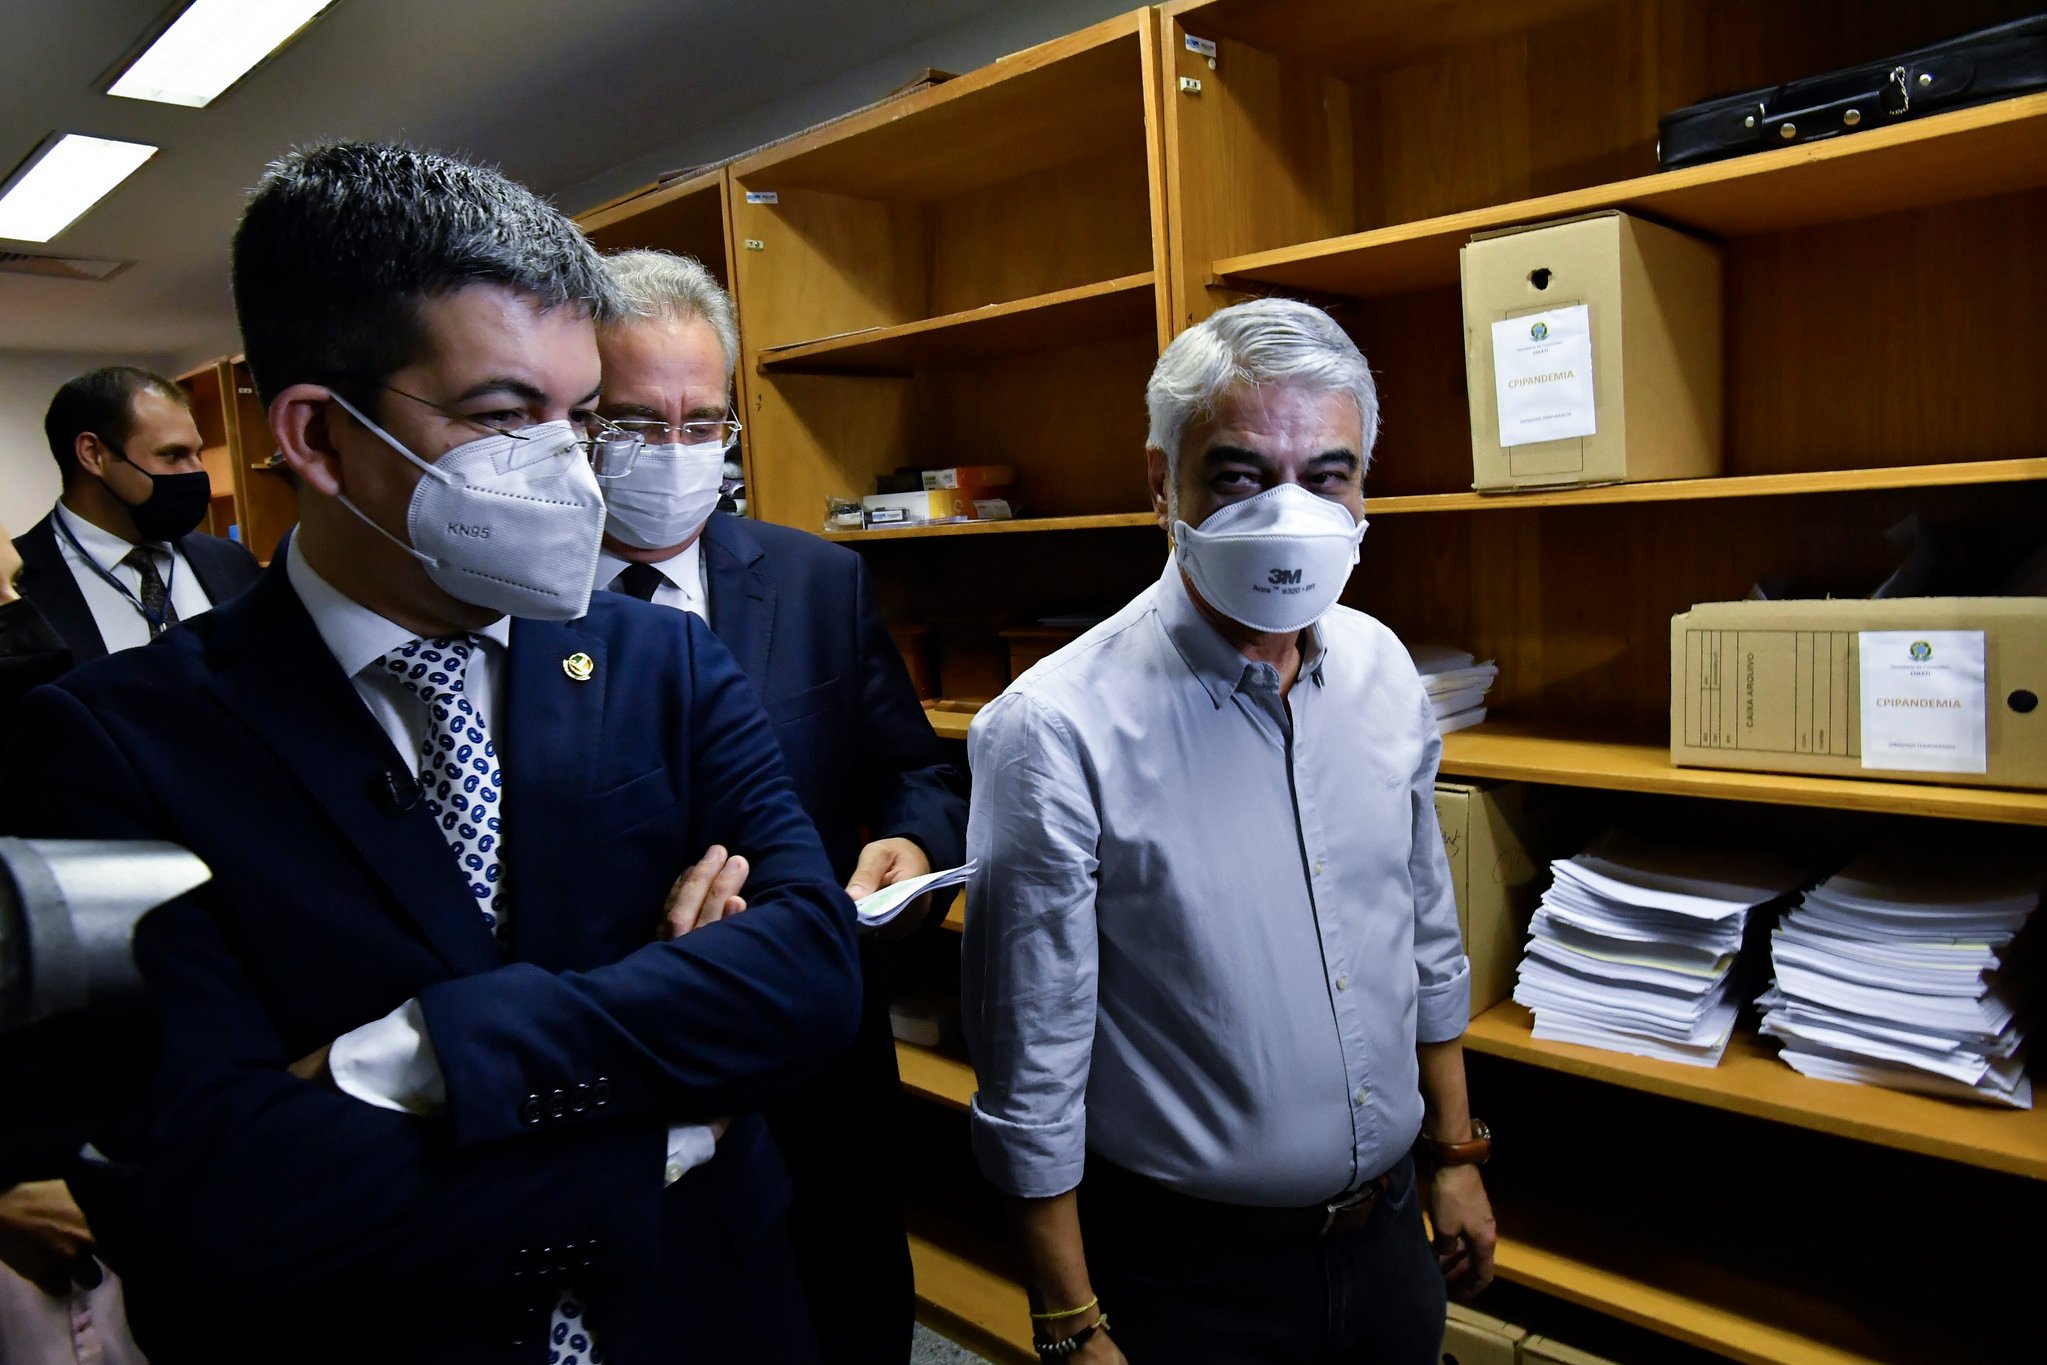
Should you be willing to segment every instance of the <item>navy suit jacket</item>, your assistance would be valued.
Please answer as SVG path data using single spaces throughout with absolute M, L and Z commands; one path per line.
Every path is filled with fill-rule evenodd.
M 105 641 L 69 564 L 63 558 L 53 511 L 13 541 L 23 563 L 18 588 L 70 649 L 73 662 L 81 664 L 108 654 Z M 252 555 L 237 542 L 194 532 L 172 542 L 173 548 L 183 555 L 213 606 L 222 605 L 250 586 L 262 573 Z
M 712 626 L 761 694 L 803 803 L 819 829 L 837 876 L 849 878 L 864 842 L 886 837 L 908 837 L 923 847 L 935 870 L 956 866 L 965 859 L 965 779 L 946 759 L 873 598 L 863 558 L 854 551 L 791 528 L 715 512 L 702 533 Z
M 278 562 L 251 593 L 151 643 L 83 668 L 27 697 L 10 764 L 11 830 L 48 836 L 172 838 L 201 854 L 215 881 L 144 920 L 136 953 L 164 1014 L 165 1057 L 133 1150 L 141 1171 L 132 1207 L 89 1211 L 127 1280 L 131 1314 L 152 1360 L 541 1362 L 552 1286 L 573 1282 L 614 1360 L 721 1359 L 802 1359 L 802 1328 L 781 1225 L 788 1183 L 755 1111 L 847 1047 L 857 1023 L 859 980 L 851 912 L 795 795 L 753 692 L 716 638 L 690 617 L 603 594 L 577 623 L 513 622 L 500 723 L 512 961 L 503 962 L 425 805 L 392 798 L 386 777 L 401 761 L 325 647 Z M 289 1063 L 417 997 L 448 1086 L 449 1113 L 431 1120 L 373 1107 L 288 1075 Z M 670 881 L 714 841 L 750 857 L 749 912 L 666 944 L 652 943 Z M 665 1132 L 670 1125 L 739 1113 L 713 1160 L 663 1191 Z M 578 683 L 562 665 L 577 652 L 594 661 L 594 677 Z

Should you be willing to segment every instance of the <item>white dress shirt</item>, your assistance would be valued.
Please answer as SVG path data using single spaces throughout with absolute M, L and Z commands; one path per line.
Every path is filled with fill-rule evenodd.
M 149 643 L 151 630 L 140 608 L 141 578 L 140 570 L 122 561 L 138 547 L 77 515 L 59 502 L 54 511 L 60 526 L 56 536 L 62 557 L 74 576 L 109 653 Z M 212 604 L 185 557 L 168 542 L 153 542 L 142 547 L 153 551 L 158 573 L 164 579 L 177 620 L 184 621 L 206 612 Z M 127 589 L 126 593 L 115 587 L 100 570 L 104 570 Z
M 326 582 L 305 560 L 296 535 L 287 549 L 287 576 L 323 640 L 378 724 L 417 779 L 429 720 L 417 696 L 376 663 L 385 654 L 421 637 L 352 600 Z M 338 1090 L 377 1107 L 430 1116 L 443 1112 L 447 1102 L 445 1083 L 418 1002 L 409 1000 L 385 1017 L 344 1034 L 330 1048 L 329 1069 Z M 468 662 L 463 691 L 504 752 L 503 726 L 493 720 L 502 711 L 504 656 L 509 644 L 510 618 L 502 618 L 471 633 L 480 643 Z M 670 1128 L 664 1183 L 671 1183 L 715 1153 L 715 1137 L 707 1126 Z
M 710 624 L 708 591 L 703 564 L 702 537 L 701 532 L 689 546 L 671 558 L 651 565 L 665 580 L 656 590 L 652 600 L 654 604 L 688 611 Z M 631 564 L 607 548 L 601 550 L 595 580 L 599 587 L 623 592 L 615 580 Z

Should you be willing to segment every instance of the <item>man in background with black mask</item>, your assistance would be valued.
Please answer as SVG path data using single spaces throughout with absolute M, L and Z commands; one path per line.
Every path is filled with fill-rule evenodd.
M 251 555 L 238 543 L 195 532 L 206 518 L 212 490 L 201 460 L 201 437 L 183 392 L 175 382 L 136 367 L 110 366 L 80 375 L 59 388 L 45 416 L 45 430 L 63 479 L 63 492 L 53 512 L 13 542 L 23 562 L 17 589 L 69 648 L 75 663 L 146 643 L 171 626 L 226 601 L 254 581 L 260 570 Z

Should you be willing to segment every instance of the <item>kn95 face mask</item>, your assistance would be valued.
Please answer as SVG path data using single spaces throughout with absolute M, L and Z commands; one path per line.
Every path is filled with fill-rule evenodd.
M 1214 511 L 1198 529 L 1183 521 L 1175 522 L 1175 555 L 1180 566 L 1205 601 L 1229 618 L 1257 631 L 1276 634 L 1301 630 L 1321 618 L 1337 600 L 1359 558 L 1359 546 L 1368 523 L 1354 518 L 1347 508 L 1292 484 L 1284 484 Z
M 688 542 L 703 526 L 717 505 L 727 447 L 721 442 L 652 444 L 642 447 L 628 472 L 602 484 L 607 510 L 606 531 L 622 543 L 640 549 L 663 549 Z
M 376 523 L 344 495 L 340 499 L 359 519 L 422 562 L 433 582 L 456 599 L 513 616 L 539 620 L 572 620 L 586 613 L 593 588 L 606 510 L 600 484 L 581 448 L 574 425 L 566 420 L 538 424 L 515 432 L 491 433 L 450 449 L 433 462 L 426 462 L 335 392 L 335 401 L 424 474 L 413 490 L 406 518 L 410 545 Z

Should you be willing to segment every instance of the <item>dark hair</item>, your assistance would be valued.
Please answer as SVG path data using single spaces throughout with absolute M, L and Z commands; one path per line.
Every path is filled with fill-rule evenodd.
M 425 340 L 417 308 L 424 299 L 480 283 L 508 286 L 549 308 L 572 305 L 605 322 L 622 313 L 622 305 L 594 249 L 565 215 L 501 173 L 426 150 L 395 144 L 345 142 L 295 149 L 269 166 L 246 207 L 233 241 L 233 293 L 247 360 L 265 402 L 297 382 L 333 385 L 361 404 L 393 373 L 418 360 Z
M 189 396 L 175 381 L 137 367 L 121 365 L 98 368 L 73 378 L 59 388 L 46 411 L 43 428 L 66 487 L 79 469 L 76 456 L 76 438 L 89 431 L 118 450 L 124 451 L 134 427 L 134 397 L 142 391 L 153 390 L 190 408 Z

